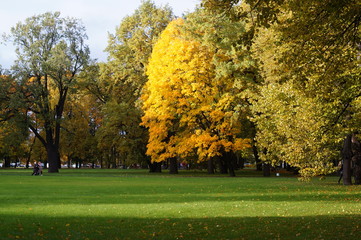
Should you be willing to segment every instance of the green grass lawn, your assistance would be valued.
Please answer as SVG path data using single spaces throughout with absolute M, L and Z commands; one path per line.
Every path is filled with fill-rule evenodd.
M 236 178 L 217 176 L 208 177 L 205 173 L 185 171 L 174 177 L 166 173 L 158 174 L 150 174 L 143 170 L 70 170 L 64 169 L 58 174 L 49 174 L 45 172 L 44 176 L 30 176 L 33 170 L 6 170 L 0 169 L 0 239 L 48 239 L 52 240 L 79 239 L 261 239 L 361 239 L 361 186 L 347 186 L 337 185 L 337 177 L 329 177 L 322 181 L 315 179 L 309 183 L 299 182 L 295 176 L 265 178 L 257 175 L 254 170 L 241 171 Z

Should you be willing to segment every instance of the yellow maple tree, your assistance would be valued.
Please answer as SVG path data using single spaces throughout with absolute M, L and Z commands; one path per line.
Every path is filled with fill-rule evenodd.
M 215 52 L 205 45 L 187 35 L 182 27 L 186 21 L 182 19 L 177 19 L 169 24 L 154 47 L 149 63 L 147 73 L 149 79 L 145 86 L 144 92 L 142 96 L 144 115 L 142 119 L 142 124 L 149 128 L 149 140 L 147 154 L 151 156 L 152 161 L 160 162 L 170 158 L 196 156 L 198 161 L 205 161 L 216 156 L 221 156 L 226 152 L 234 152 L 249 147 L 249 140 L 237 137 L 241 130 L 235 103 L 235 96 L 230 93 L 233 83 L 224 79 L 216 78 L 216 74 L 214 62 Z

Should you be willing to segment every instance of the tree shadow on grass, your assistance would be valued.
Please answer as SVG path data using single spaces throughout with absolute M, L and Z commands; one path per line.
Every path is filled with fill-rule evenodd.
M 354 215 L 342 216 L 338 215 L 303 217 L 267 217 L 215 218 L 123 218 L 89 217 L 52 217 L 0 215 L 0 239 L 15 239 L 40 240 L 44 239 L 59 240 L 69 239 L 73 240 L 84 239 L 184 239 L 192 240 L 197 239 L 272 239 L 361 239 L 361 215 Z

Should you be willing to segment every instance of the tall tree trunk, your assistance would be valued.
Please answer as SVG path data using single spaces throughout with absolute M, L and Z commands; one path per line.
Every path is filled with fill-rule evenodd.
M 263 176 L 266 177 L 270 177 L 271 175 L 271 165 L 266 163 L 264 163 L 263 166 Z
M 68 159 L 68 160 L 67 164 L 68 168 L 71 168 L 71 162 L 72 158 L 69 154 Z
M 28 169 L 30 164 L 31 156 L 31 154 L 29 154 L 26 162 L 25 168 Z
M 178 164 L 177 157 L 173 157 L 169 159 L 169 174 L 178 174 Z
M 48 159 L 44 160 L 43 169 L 48 169 L 48 161 L 47 160 Z
M 100 167 L 102 170 L 103 166 L 103 157 L 101 155 L 100 160 Z
M 32 151 L 36 140 L 36 137 L 34 137 L 34 139 L 31 145 L 30 146 L 30 147 L 27 160 L 26 163 L 26 167 L 28 170 L 30 163 Z
M 155 162 L 157 163 L 153 163 L 154 167 L 154 172 L 161 173 L 162 171 L 162 162 Z
M 161 173 L 161 163 L 159 162 L 153 162 L 153 164 L 150 160 L 148 161 L 149 171 L 151 173 Z
M 49 165 L 48 172 L 51 173 L 55 173 L 59 172 L 60 155 L 59 152 L 58 148 L 52 144 L 47 144 L 46 150 L 47 152 L 47 158 Z
M 76 158 L 72 158 L 75 160 L 76 168 L 79 169 L 81 168 L 82 164 L 82 159 L 78 157 L 74 157 Z
M 53 129 L 51 126 L 50 121 L 45 121 L 45 138 L 44 138 L 39 134 L 38 129 L 30 125 L 30 128 L 45 148 L 47 152 L 47 159 L 46 163 L 49 164 L 48 172 L 51 173 L 58 173 L 61 166 L 60 156 L 59 149 L 59 141 L 57 137 L 54 142 L 53 135 Z M 45 166 L 46 168 L 46 164 L 44 164 Z
M 361 183 L 361 144 L 359 140 L 357 139 L 355 134 L 353 134 L 351 142 L 352 142 L 351 149 L 352 147 L 352 153 L 353 173 L 355 182 L 353 183 L 356 185 L 360 185 Z
M 353 171 L 354 179 L 355 180 L 354 183 L 356 185 L 360 185 L 361 183 L 361 164 L 359 160 L 357 163 L 356 161 L 354 167 Z
M 351 177 L 352 173 L 351 168 L 352 150 L 352 144 L 351 142 L 352 136 L 353 135 L 349 134 L 344 141 L 342 153 L 343 163 L 343 184 L 346 185 L 352 185 L 352 181 Z
M 111 163 L 111 168 L 113 168 L 113 169 L 117 168 L 117 161 L 116 154 L 116 150 L 115 146 L 112 146 L 111 151 L 111 161 L 110 159 Z
M 259 158 L 258 150 L 256 146 L 254 145 L 253 144 L 252 148 L 256 164 L 256 170 L 258 171 L 262 171 L 262 163 L 260 159 Z
M 233 153 L 234 152 L 227 152 L 224 154 L 226 159 L 225 160 L 227 163 L 228 168 L 230 176 L 233 177 L 237 176 L 235 174 L 235 157 Z
M 214 174 L 215 172 L 214 167 L 214 163 L 213 158 L 210 158 L 207 163 L 207 168 L 208 174 Z
M 241 156 L 238 154 L 237 155 L 237 164 L 240 169 L 244 169 L 245 167 L 245 159 Z
M 236 176 L 234 168 L 232 163 L 230 163 L 229 166 L 229 173 L 230 177 L 235 177 Z
M 10 162 L 11 164 L 10 160 L 10 157 L 9 156 L 5 156 L 4 159 L 3 169 L 4 168 L 10 168 Z
M 228 168 L 227 163 L 224 158 L 224 156 L 217 156 L 216 159 L 218 163 L 220 169 L 220 173 L 223 174 L 228 174 Z

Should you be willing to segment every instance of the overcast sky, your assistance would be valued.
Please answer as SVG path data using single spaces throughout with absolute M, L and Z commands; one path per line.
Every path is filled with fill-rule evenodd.
M 91 56 L 99 61 L 106 61 L 107 55 L 103 52 L 107 45 L 108 33 L 114 33 L 116 28 L 125 16 L 133 14 L 134 10 L 140 6 L 142 0 L 1 0 L 0 9 L 0 36 L 4 33 L 9 33 L 11 27 L 15 26 L 19 21 L 23 21 L 28 17 L 44 13 L 49 11 L 53 12 L 60 11 L 62 17 L 73 17 L 81 19 L 86 28 L 89 39 L 88 42 L 91 52 Z M 193 11 L 200 0 L 151 0 L 158 6 L 163 6 L 168 3 L 176 15 L 180 16 L 184 13 Z M 15 58 L 14 48 L 10 45 L 5 46 L 1 37 L 0 42 L 0 64 L 4 68 L 8 68 L 12 65 Z

